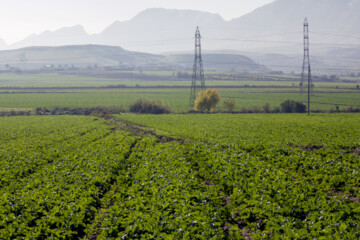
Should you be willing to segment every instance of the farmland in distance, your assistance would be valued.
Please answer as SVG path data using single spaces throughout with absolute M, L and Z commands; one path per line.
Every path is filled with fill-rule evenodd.
M 99 75 L 83 76 L 52 74 L 0 74 L 0 110 L 7 109 L 33 109 L 39 107 L 53 108 L 58 107 L 83 107 L 102 106 L 122 108 L 127 111 L 129 105 L 137 99 L 144 97 L 151 100 L 161 101 L 170 107 L 173 112 L 185 112 L 189 110 L 190 75 L 186 78 L 177 78 L 174 72 L 167 71 L 134 72 L 121 72 L 114 75 Z M 279 106 L 282 101 L 289 99 L 306 103 L 307 99 L 306 94 L 300 95 L 298 86 L 300 77 L 281 75 L 260 75 L 225 73 L 208 73 L 207 88 L 216 88 L 223 100 L 230 98 L 235 100 L 235 111 L 245 111 L 260 112 L 266 103 L 273 109 Z M 317 111 L 344 110 L 351 108 L 359 108 L 360 96 L 358 87 L 360 80 L 356 78 L 340 80 L 336 82 L 314 82 L 315 88 L 312 98 L 312 109 Z M 225 110 L 223 104 L 219 104 L 218 110 Z

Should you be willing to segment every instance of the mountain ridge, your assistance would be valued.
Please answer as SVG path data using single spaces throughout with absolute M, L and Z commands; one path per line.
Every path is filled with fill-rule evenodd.
M 222 53 L 235 52 L 248 52 L 250 57 L 256 56 L 260 64 L 271 65 L 271 57 L 275 57 L 276 65 L 288 65 L 287 59 L 301 59 L 295 60 L 291 70 L 296 70 L 296 66 L 301 64 L 301 60 L 303 53 L 303 22 L 305 17 L 309 19 L 310 39 L 310 55 L 323 58 L 332 58 L 335 51 L 342 58 L 350 58 L 347 61 L 319 61 L 315 59 L 315 63 L 321 62 L 320 66 L 331 67 L 339 65 L 344 66 L 350 65 L 353 70 L 358 64 L 350 59 L 360 60 L 354 52 L 358 52 L 360 48 L 360 21 L 360 0 L 276 0 L 238 18 L 227 21 L 217 14 L 193 10 L 182 10 L 158 8 L 153 8 L 144 10 L 128 21 L 115 21 L 98 34 L 91 35 L 86 32 L 82 26 L 78 25 L 53 31 L 47 31 L 38 35 L 34 35 L 10 47 L 17 48 L 28 46 L 97 44 L 101 45 L 120 46 L 131 51 L 147 52 L 156 54 L 168 52 L 193 52 L 195 28 L 199 26 L 202 37 L 202 47 L 204 54 L 222 49 Z M 274 66 L 275 70 L 280 69 Z
M 23 40 L 11 45 L 12 48 L 19 48 L 33 46 L 60 46 L 67 45 L 86 44 L 90 44 L 92 41 L 91 37 L 85 30 L 82 25 L 75 25 L 70 27 L 64 27 L 54 31 L 47 30 L 39 34 L 33 34 Z
M 0 51 L 0 69 L 5 70 L 10 68 L 31 69 L 38 69 L 50 67 L 71 68 L 106 68 L 129 69 L 144 69 L 157 70 L 161 69 L 176 70 L 188 70 L 192 69 L 193 61 L 193 53 L 177 55 L 178 54 L 168 55 L 158 55 L 140 52 L 135 52 L 126 50 L 118 46 L 109 46 L 89 44 L 87 45 L 47 46 L 43 47 L 41 46 L 21 48 L 20 49 Z M 215 69 L 228 71 L 232 69 L 240 71 L 267 71 L 266 67 L 257 64 L 251 59 L 245 56 L 237 54 L 214 54 L 211 53 L 202 55 L 206 62 L 205 67 L 208 69 Z M 227 64 L 230 61 L 232 65 Z
M 11 49 L 29 46 L 55 46 L 77 44 L 87 44 L 118 45 L 134 51 L 140 51 L 157 53 L 171 51 L 190 51 L 193 46 L 193 38 L 196 27 L 199 26 L 203 39 L 204 49 L 213 50 L 227 48 L 227 49 L 242 50 L 249 49 L 270 52 L 272 47 L 277 51 L 282 48 L 284 53 L 293 51 L 294 46 L 285 46 L 276 42 L 285 41 L 291 41 L 302 42 L 302 25 L 305 17 L 309 18 L 309 25 L 311 33 L 311 40 L 315 42 L 326 41 L 333 43 L 360 43 L 359 39 L 345 37 L 320 35 L 319 32 L 335 33 L 360 37 L 360 25 L 355 23 L 360 22 L 360 0 L 319 0 L 315 2 L 311 0 L 276 0 L 238 18 L 226 21 L 218 14 L 194 10 L 184 10 L 157 8 L 152 8 L 144 10 L 128 21 L 115 21 L 98 34 L 89 35 L 81 25 L 77 25 L 52 31 L 45 31 L 37 35 L 33 35 L 17 43 L 10 45 Z M 241 42 L 243 38 L 275 42 L 273 47 L 270 43 L 260 43 L 255 41 Z M 222 39 L 233 39 L 238 41 L 231 41 Z

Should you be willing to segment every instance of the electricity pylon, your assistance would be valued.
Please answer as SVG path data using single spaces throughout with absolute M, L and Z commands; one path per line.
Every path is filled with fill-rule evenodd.
M 195 53 L 193 69 L 192 82 L 191 86 L 190 99 L 189 103 L 190 107 L 193 107 L 196 96 L 197 91 L 201 90 L 205 90 L 205 83 L 203 67 L 201 51 L 201 37 L 200 32 L 198 26 L 195 33 Z M 200 86 L 198 85 L 198 81 L 200 81 Z
M 301 96 L 304 91 L 305 87 L 304 83 L 307 81 L 308 93 L 308 115 L 310 115 L 310 95 L 312 94 L 313 90 L 313 85 L 311 75 L 310 57 L 309 54 L 309 25 L 307 19 L 308 18 L 305 18 L 304 25 L 304 55 L 302 73 L 300 85 L 300 94 Z

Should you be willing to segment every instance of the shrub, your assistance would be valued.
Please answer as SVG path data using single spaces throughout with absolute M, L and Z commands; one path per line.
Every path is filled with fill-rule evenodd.
M 275 107 L 272 112 L 275 113 L 280 113 L 281 112 L 280 107 Z
M 263 106 L 263 112 L 266 113 L 270 113 L 270 106 L 267 102 L 267 104 Z
M 286 100 L 282 102 L 280 106 L 281 110 L 281 112 L 286 113 L 305 113 L 306 111 L 306 105 L 302 104 L 304 103 L 294 101 L 292 100 Z
M 4 116 L 8 117 L 13 116 L 27 116 L 31 115 L 31 111 L 27 110 L 11 110 L 9 111 L 2 111 L 0 112 L 0 116 Z
M 293 102 L 292 108 L 292 112 L 297 113 L 305 113 L 306 111 L 306 105 L 300 102 Z
M 208 112 L 212 112 L 215 110 L 216 106 L 220 101 L 221 99 L 216 89 L 207 89 L 204 91 L 199 91 L 198 95 L 195 101 L 195 110 L 200 111 Z
M 286 100 L 284 101 L 280 104 L 281 110 L 281 112 L 287 113 L 291 113 L 292 111 L 292 102 L 294 102 L 290 100 Z
M 247 112 L 250 113 L 260 113 L 261 111 L 259 107 L 257 106 L 252 106 L 248 108 Z
M 130 105 L 129 111 L 133 113 L 137 113 L 156 114 L 160 114 L 169 113 L 171 112 L 168 106 L 165 105 L 159 101 L 152 101 L 142 98 L 140 98 Z
M 124 112 L 124 110 L 120 108 L 112 108 L 101 106 L 97 106 L 93 107 L 80 107 L 76 108 L 62 107 L 49 108 L 49 109 L 45 107 L 39 107 L 35 109 L 35 114 L 38 115 L 93 115 L 114 114 L 118 114 L 122 112 Z
M 234 108 L 235 104 L 235 101 L 232 99 L 228 99 L 224 101 L 224 105 L 226 110 L 230 112 L 232 112 Z

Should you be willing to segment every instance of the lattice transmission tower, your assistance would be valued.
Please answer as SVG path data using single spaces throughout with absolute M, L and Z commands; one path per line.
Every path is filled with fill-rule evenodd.
M 205 90 L 205 83 L 203 67 L 201 51 L 201 37 L 199 29 L 199 27 L 196 28 L 195 37 L 195 53 L 193 69 L 192 81 L 191 88 L 189 106 L 193 107 L 197 92 L 200 90 Z
M 313 85 L 311 77 L 310 55 L 309 52 L 309 23 L 307 19 L 308 18 L 305 18 L 304 25 L 304 59 L 300 85 L 300 94 L 301 96 L 305 89 L 305 84 L 307 81 L 308 99 L 308 113 L 310 116 L 310 96 L 313 92 L 314 85 Z
M 302 75 L 300 85 L 300 94 L 301 96 L 305 89 L 305 82 L 307 82 L 308 98 L 308 116 L 310 113 L 310 96 L 313 92 L 313 85 L 311 75 L 310 55 L 309 54 L 309 26 L 307 18 L 305 18 L 304 23 L 304 57 L 303 62 Z

